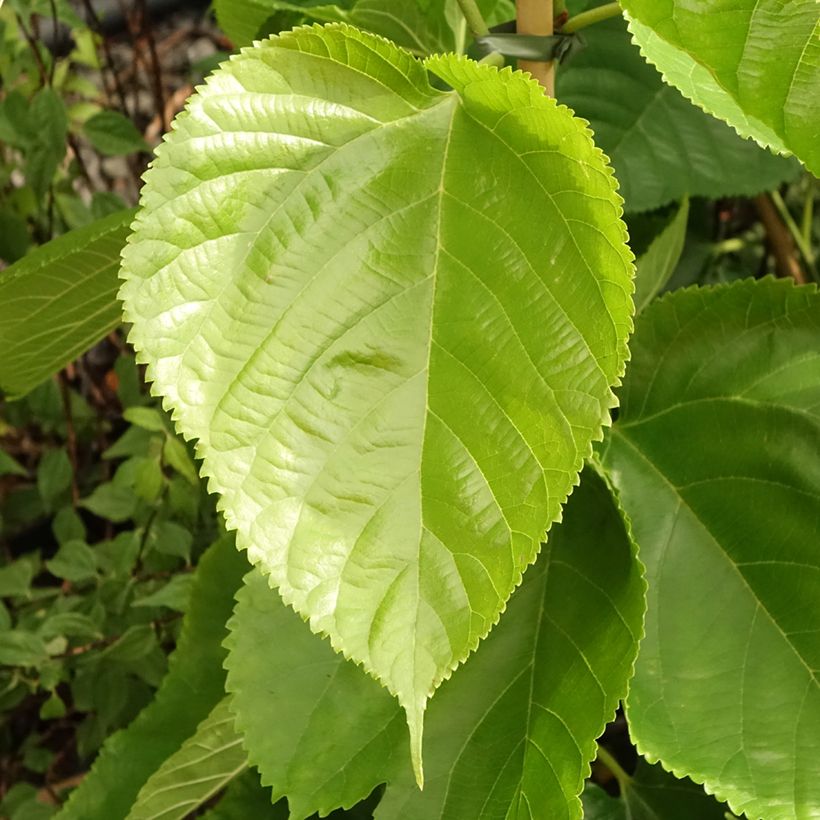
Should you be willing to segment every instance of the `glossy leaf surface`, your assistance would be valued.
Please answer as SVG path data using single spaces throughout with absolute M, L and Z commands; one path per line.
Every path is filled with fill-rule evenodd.
M 178 121 L 146 178 L 141 210 L 124 257 L 123 297 L 135 347 L 184 436 L 199 438 L 198 452 L 238 544 L 310 625 L 386 685 L 408 713 L 415 764 L 419 765 L 423 713 L 429 696 L 491 629 L 569 493 L 613 402 L 610 387 L 623 371 L 632 307 L 631 263 L 611 172 L 581 124 L 524 76 L 455 57 L 432 58 L 425 65 L 456 90 L 446 93 L 431 88 L 424 66 L 388 42 L 343 26 L 303 28 L 245 51 L 212 77 Z
M 793 152 L 814 174 L 820 174 L 820 110 L 816 104 L 820 94 L 820 8 L 815 0 L 717 0 L 695 4 L 681 0 L 622 0 L 622 5 L 632 19 L 630 30 L 648 60 L 659 68 L 665 79 L 698 105 L 733 126 L 738 132 L 776 150 Z
M 224 696 L 224 676 L 222 665 L 226 653 L 221 644 L 233 603 L 233 594 L 247 568 L 247 561 L 234 548 L 233 539 L 226 537 L 216 543 L 201 559 L 177 648 L 170 659 L 169 670 L 153 702 L 125 729 L 111 736 L 104 745 L 91 770 L 59 813 L 60 820 L 91 820 L 126 817 L 140 789 L 153 772 L 194 733 L 198 725 Z
M 228 685 L 251 758 L 277 796 L 287 795 L 294 817 L 354 804 L 384 780 L 390 784 L 376 813 L 376 818 L 522 818 L 526 817 L 579 818 L 579 793 L 595 752 L 594 740 L 610 719 L 626 687 L 641 630 L 644 592 L 641 570 L 619 512 L 603 481 L 588 470 L 568 503 L 563 522 L 552 531 L 548 547 L 510 600 L 505 616 L 476 653 L 437 693 L 430 704 L 426 740 L 427 781 L 423 793 L 417 790 L 408 760 L 400 711 L 393 700 L 356 666 L 336 655 L 270 593 L 258 572 L 247 576 L 231 626 Z
M 629 728 L 641 752 L 679 775 L 689 775 L 740 812 L 773 820 L 820 815 L 820 781 L 816 778 L 820 739 L 820 606 L 820 548 L 820 471 L 817 459 L 820 424 L 820 298 L 814 287 L 795 288 L 785 281 L 743 281 L 734 286 L 680 291 L 666 297 L 642 313 L 632 344 L 632 362 L 622 394 L 620 414 L 603 456 L 631 517 L 649 580 L 647 627 L 628 701 Z
M 117 298 L 119 258 L 135 211 L 131 210 L 117 213 L 55 239 L 23 258 L 0 273 L 0 351 L 0 388 L 12 395 L 23 395 L 83 352 L 121 322 L 121 311 Z
M 740 138 L 732 128 L 699 109 L 674 88 L 664 83 L 660 73 L 644 60 L 639 50 L 631 41 L 623 19 L 614 19 L 588 27 L 583 33 L 588 46 L 557 74 L 557 97 L 591 123 L 597 144 L 611 158 L 628 211 L 641 211 L 655 208 L 688 195 L 712 197 L 755 194 L 775 187 L 784 180 L 796 178 L 799 166 L 795 161 L 775 156 L 749 140 Z
M 247 756 L 242 746 L 242 738 L 234 728 L 234 719 L 229 707 L 229 698 L 224 698 L 199 725 L 196 731 L 175 754 L 171 755 L 143 786 L 128 816 L 128 820 L 181 820 L 200 807 L 247 769 Z

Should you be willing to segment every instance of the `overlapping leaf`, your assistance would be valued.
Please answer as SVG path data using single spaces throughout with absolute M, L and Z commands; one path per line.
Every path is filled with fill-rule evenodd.
M 225 537 L 215 544 L 201 559 L 177 648 L 170 659 L 169 670 L 154 700 L 126 729 L 116 733 L 107 740 L 91 770 L 58 815 L 61 820 L 106 820 L 126 817 L 140 789 L 153 772 L 194 733 L 198 725 L 224 696 L 224 674 L 221 666 L 226 653 L 221 644 L 233 603 L 233 594 L 247 568 L 247 562 L 234 548 L 233 539 Z
M 621 414 L 603 455 L 632 520 L 649 581 L 647 626 L 628 702 L 630 728 L 640 750 L 677 774 L 691 776 L 740 812 L 773 820 L 820 815 L 820 782 L 816 776 L 820 742 L 820 546 L 820 469 L 817 458 L 820 427 L 820 297 L 814 287 L 796 288 L 784 281 L 744 281 L 733 286 L 676 292 L 643 311 L 633 341 L 630 371 L 622 393 Z
M 578 796 L 599 735 L 625 691 L 642 626 L 643 586 L 640 567 L 616 506 L 602 480 L 588 471 L 567 505 L 563 523 L 552 531 L 548 548 L 511 599 L 504 618 L 474 656 L 442 687 L 431 702 L 426 740 L 427 781 L 423 793 L 416 788 L 407 755 L 400 710 L 394 701 L 359 669 L 335 654 L 272 595 L 260 573 L 249 574 L 231 625 L 228 684 L 251 757 L 276 795 L 287 795 L 294 818 L 354 804 L 383 780 L 390 784 L 375 816 L 384 820 L 440 818 L 521 818 L 528 817 L 573 818 L 581 816 Z
M 580 123 L 524 76 L 453 57 L 433 58 L 425 64 L 455 90 L 447 93 L 432 89 L 424 66 L 388 42 L 341 25 L 300 29 L 245 51 L 209 79 L 162 146 L 147 179 L 134 234 L 124 254 L 123 296 L 135 346 L 184 435 L 199 438 L 199 451 L 230 528 L 290 605 L 394 692 L 407 712 L 417 766 L 424 709 L 429 696 L 490 630 L 565 500 L 613 402 L 610 388 L 623 370 L 631 312 L 631 265 L 610 169 Z
M 646 63 L 636 46 L 631 43 L 624 20 L 619 19 L 597 24 L 583 32 L 589 46 L 557 74 L 557 97 L 590 121 L 597 143 L 612 161 L 628 210 L 648 210 L 689 195 L 713 197 L 758 193 L 796 176 L 799 166 L 796 162 L 774 156 L 751 141 L 740 138 L 731 128 L 693 105 L 677 90 L 666 84 L 656 69 Z
M 196 731 L 175 754 L 171 755 L 143 786 L 128 816 L 128 820 L 182 820 L 222 790 L 247 769 L 247 756 L 243 749 L 241 736 L 236 732 L 228 698 L 224 698 L 199 725 Z
M 84 351 L 121 322 L 121 310 L 116 298 L 120 257 L 134 212 L 124 210 L 49 242 L 0 273 L 0 351 L 0 388 L 11 394 L 23 395 Z
M 814 174 L 820 174 L 820 109 L 816 103 L 820 95 L 820 7 L 815 0 L 717 0 L 694 4 L 680 0 L 621 0 L 631 19 L 630 30 L 647 59 L 659 68 L 666 80 L 699 106 L 732 125 L 741 135 L 753 138 L 776 151 L 792 151 Z

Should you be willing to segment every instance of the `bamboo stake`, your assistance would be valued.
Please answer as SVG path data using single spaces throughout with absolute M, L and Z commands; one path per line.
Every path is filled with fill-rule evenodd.
M 545 36 L 550 36 L 554 33 L 553 28 L 553 0 L 516 0 L 517 22 L 517 32 L 521 34 Z M 522 70 L 530 73 L 544 88 L 547 95 L 554 97 L 554 62 L 538 62 L 523 60 L 519 60 L 518 67 Z

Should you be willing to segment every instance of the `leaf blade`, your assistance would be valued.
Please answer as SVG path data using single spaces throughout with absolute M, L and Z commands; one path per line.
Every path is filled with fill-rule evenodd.
M 121 315 L 116 296 L 120 252 L 124 244 L 135 211 L 131 210 L 115 214 L 53 240 L 12 265 L 0 274 L 0 299 L 4 306 L 0 320 L 0 345 L 4 351 L 0 367 L 0 386 L 14 396 L 24 394 L 76 357 L 120 323 Z
M 184 436 L 199 439 L 198 452 L 239 546 L 268 573 L 285 601 L 395 693 L 408 715 L 415 760 L 420 765 L 421 717 L 431 693 L 488 633 L 570 491 L 614 400 L 610 389 L 623 370 L 631 313 L 631 261 L 610 170 L 580 123 L 525 77 L 449 56 L 429 59 L 425 65 L 457 90 L 446 94 L 431 88 L 423 66 L 388 42 L 343 26 L 305 28 L 261 43 L 230 63 L 192 103 L 156 159 L 124 262 L 123 298 L 135 345 Z M 206 190 L 235 221 L 222 228 L 201 208 L 201 163 L 212 167 Z M 267 152 L 224 151 L 224 139 L 237 146 L 250 126 L 264 129 Z M 496 186 L 528 190 L 530 196 L 494 209 Z M 253 102 L 249 121 L 237 122 L 236 95 Z M 220 338 L 236 340 L 229 355 L 212 356 Z M 538 232 L 529 231 L 535 205 L 543 210 Z M 208 265 L 195 262 L 203 243 L 208 247 Z M 207 359 L 213 368 L 204 380 L 198 362 Z M 509 384 L 513 362 L 523 386 Z M 167 217 L 186 213 L 178 228 Z M 217 271 L 235 270 L 228 284 Z
M 809 774 L 814 767 L 812 728 L 820 717 L 820 687 L 811 671 L 818 652 L 815 573 L 820 563 L 809 545 L 819 514 L 816 467 L 806 456 L 818 434 L 817 326 L 820 321 L 820 301 L 814 288 L 795 288 L 784 282 L 768 280 L 712 289 L 691 289 L 663 299 L 644 313 L 633 341 L 633 374 L 625 383 L 621 413 L 603 456 L 631 516 L 650 584 L 647 629 L 627 705 L 631 729 L 640 751 L 680 776 L 688 775 L 731 805 L 734 811 L 782 819 L 818 811 L 820 795 Z M 678 446 L 662 452 L 674 424 Z M 770 718 L 762 725 L 749 711 L 752 705 Z M 788 531 L 778 529 L 782 515 L 792 523 Z M 663 360 L 664 379 L 653 378 Z M 776 442 L 766 436 L 770 429 L 779 430 Z M 789 567 L 800 564 L 802 576 Z

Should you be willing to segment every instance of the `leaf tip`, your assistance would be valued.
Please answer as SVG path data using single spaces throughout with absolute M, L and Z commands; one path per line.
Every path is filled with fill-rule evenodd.
M 424 784 L 424 778 L 422 752 L 423 742 L 424 716 L 426 704 L 426 698 L 411 705 L 406 705 L 405 710 L 410 739 L 410 749 L 412 766 L 419 790 L 423 790 Z

